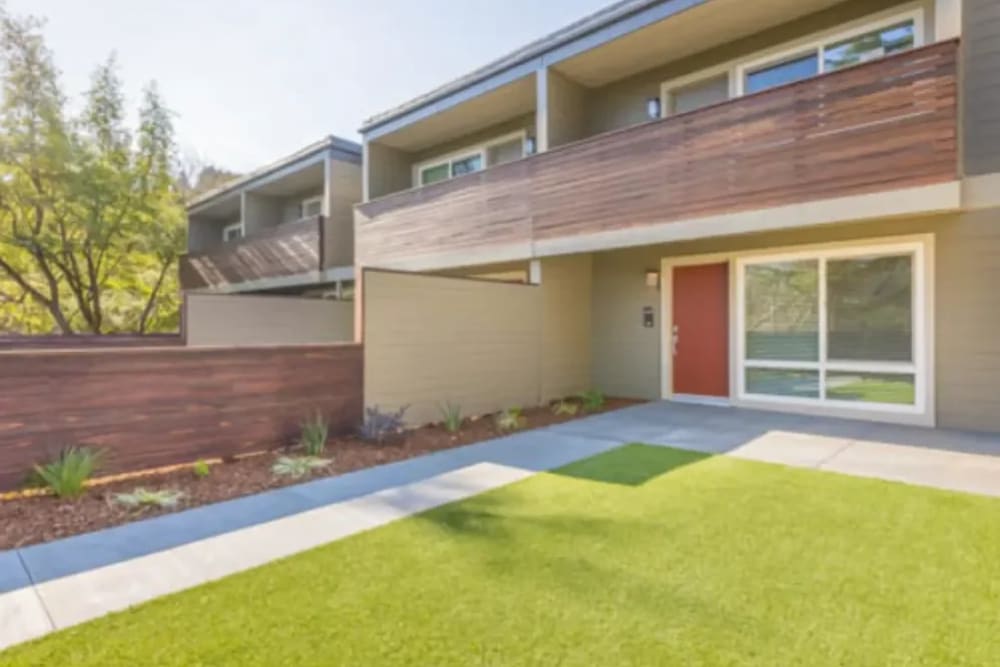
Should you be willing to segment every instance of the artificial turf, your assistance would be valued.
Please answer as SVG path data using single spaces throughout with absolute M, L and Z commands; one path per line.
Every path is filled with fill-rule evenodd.
M 201 665 L 250 667 L 260 665 L 528 665 L 565 666 L 674 665 L 852 665 L 1000 665 L 1000 500 L 660 448 L 633 445 L 281 561 L 35 641 L 0 654 L 1 665 Z

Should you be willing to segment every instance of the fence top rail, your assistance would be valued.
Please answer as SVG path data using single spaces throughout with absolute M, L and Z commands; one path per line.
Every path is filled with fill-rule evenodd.
M 0 358 L 9 357 L 41 357 L 87 355 L 133 355 L 138 356 L 151 353 L 169 355 L 213 354 L 288 351 L 317 351 L 344 348 L 361 348 L 363 344 L 354 342 L 337 342 L 333 343 L 252 345 L 241 346 L 227 345 L 205 346 L 164 345 L 160 346 L 91 347 L 37 348 L 5 349 L 0 348 Z

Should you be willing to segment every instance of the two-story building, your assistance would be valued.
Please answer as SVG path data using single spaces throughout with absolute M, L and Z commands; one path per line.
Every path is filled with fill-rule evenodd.
M 376 269 L 560 283 L 559 315 L 586 345 L 566 344 L 590 385 L 613 395 L 726 404 L 929 425 L 1000 430 L 996 396 L 1000 388 L 1000 341 L 991 333 L 1000 321 L 995 285 L 1000 275 L 1000 3 L 983 0 L 624 0 L 364 123 L 363 202 L 355 210 L 357 270 Z
M 354 267 L 353 206 L 362 199 L 361 145 L 331 136 L 200 196 L 188 205 L 188 251 L 181 261 L 180 271 L 182 288 L 187 291 L 227 293 L 298 294 L 320 291 L 349 292 L 353 289 Z

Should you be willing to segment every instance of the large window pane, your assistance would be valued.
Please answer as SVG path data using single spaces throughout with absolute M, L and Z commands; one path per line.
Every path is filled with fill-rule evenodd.
M 835 400 L 907 405 L 913 405 L 915 401 L 915 375 L 909 374 L 864 373 L 859 372 L 827 371 L 826 392 L 827 398 Z
M 481 155 L 477 155 L 479 154 L 456 160 L 452 162 L 452 176 L 457 176 L 478 171 L 483 168 Z
M 745 280 L 746 299 L 745 324 L 746 337 L 745 346 L 747 359 L 798 361 L 817 361 L 819 356 L 818 307 L 818 260 L 752 264 L 746 268 Z
M 745 386 L 747 394 L 756 394 L 803 398 L 819 398 L 819 371 L 753 368 L 746 369 Z
M 790 83 L 810 77 L 819 73 L 819 59 L 817 51 L 805 56 L 773 65 L 748 73 L 746 77 L 746 93 L 753 93 L 780 85 Z
M 425 185 L 449 179 L 449 166 L 447 162 L 442 164 L 425 168 L 421 170 L 421 185 Z
M 831 71 L 864 62 L 913 47 L 915 38 L 913 20 L 907 22 L 854 37 L 826 47 L 824 59 L 826 71 Z
M 909 362 L 913 360 L 912 335 L 912 255 L 831 260 L 827 263 L 827 304 L 828 358 L 832 360 L 852 360 Z

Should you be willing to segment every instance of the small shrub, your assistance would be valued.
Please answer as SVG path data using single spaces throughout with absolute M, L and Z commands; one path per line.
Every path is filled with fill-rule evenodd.
M 204 460 L 198 460 L 193 464 L 192 469 L 193 473 L 199 480 L 207 477 L 210 475 L 211 471 L 209 464 Z
M 324 452 L 328 438 L 329 426 L 329 422 L 323 418 L 322 413 L 317 412 L 312 418 L 308 419 L 302 423 L 301 428 L 300 444 L 305 452 L 307 456 L 317 457 Z
M 524 425 L 525 420 L 522 414 L 521 408 L 509 408 L 496 414 L 495 419 L 495 424 L 498 430 L 502 432 L 508 432 L 516 430 L 520 428 Z
M 359 431 L 360 437 L 366 441 L 378 444 L 384 444 L 387 439 L 395 435 L 402 433 L 405 427 L 403 419 L 408 406 L 404 406 L 395 412 L 381 412 L 377 405 L 366 408 L 363 423 Z
M 594 389 L 580 393 L 579 397 L 581 401 L 582 407 L 585 412 L 592 412 L 601 409 L 605 403 L 605 396 L 601 391 Z
M 285 456 L 278 459 L 271 468 L 274 475 L 290 477 L 296 479 L 304 477 L 310 474 L 315 470 L 328 466 L 332 463 L 332 460 L 312 456 L 292 457 Z
M 163 490 L 151 491 L 140 487 L 129 493 L 114 494 L 114 501 L 130 509 L 138 509 L 147 507 L 166 508 L 173 508 L 178 505 L 184 494 L 180 491 L 167 489 Z
M 34 465 L 34 471 L 37 481 L 52 491 L 58 498 L 73 498 L 78 496 L 84 491 L 85 483 L 101 465 L 102 452 L 86 447 L 69 446 L 62 449 L 56 459 L 48 463 Z
M 569 401 L 561 400 L 554 403 L 551 408 L 553 414 L 557 416 L 567 415 L 572 416 L 577 414 L 579 410 L 579 405 Z
M 445 430 L 450 433 L 454 434 L 460 430 L 463 420 L 460 405 L 449 402 L 440 406 Z

